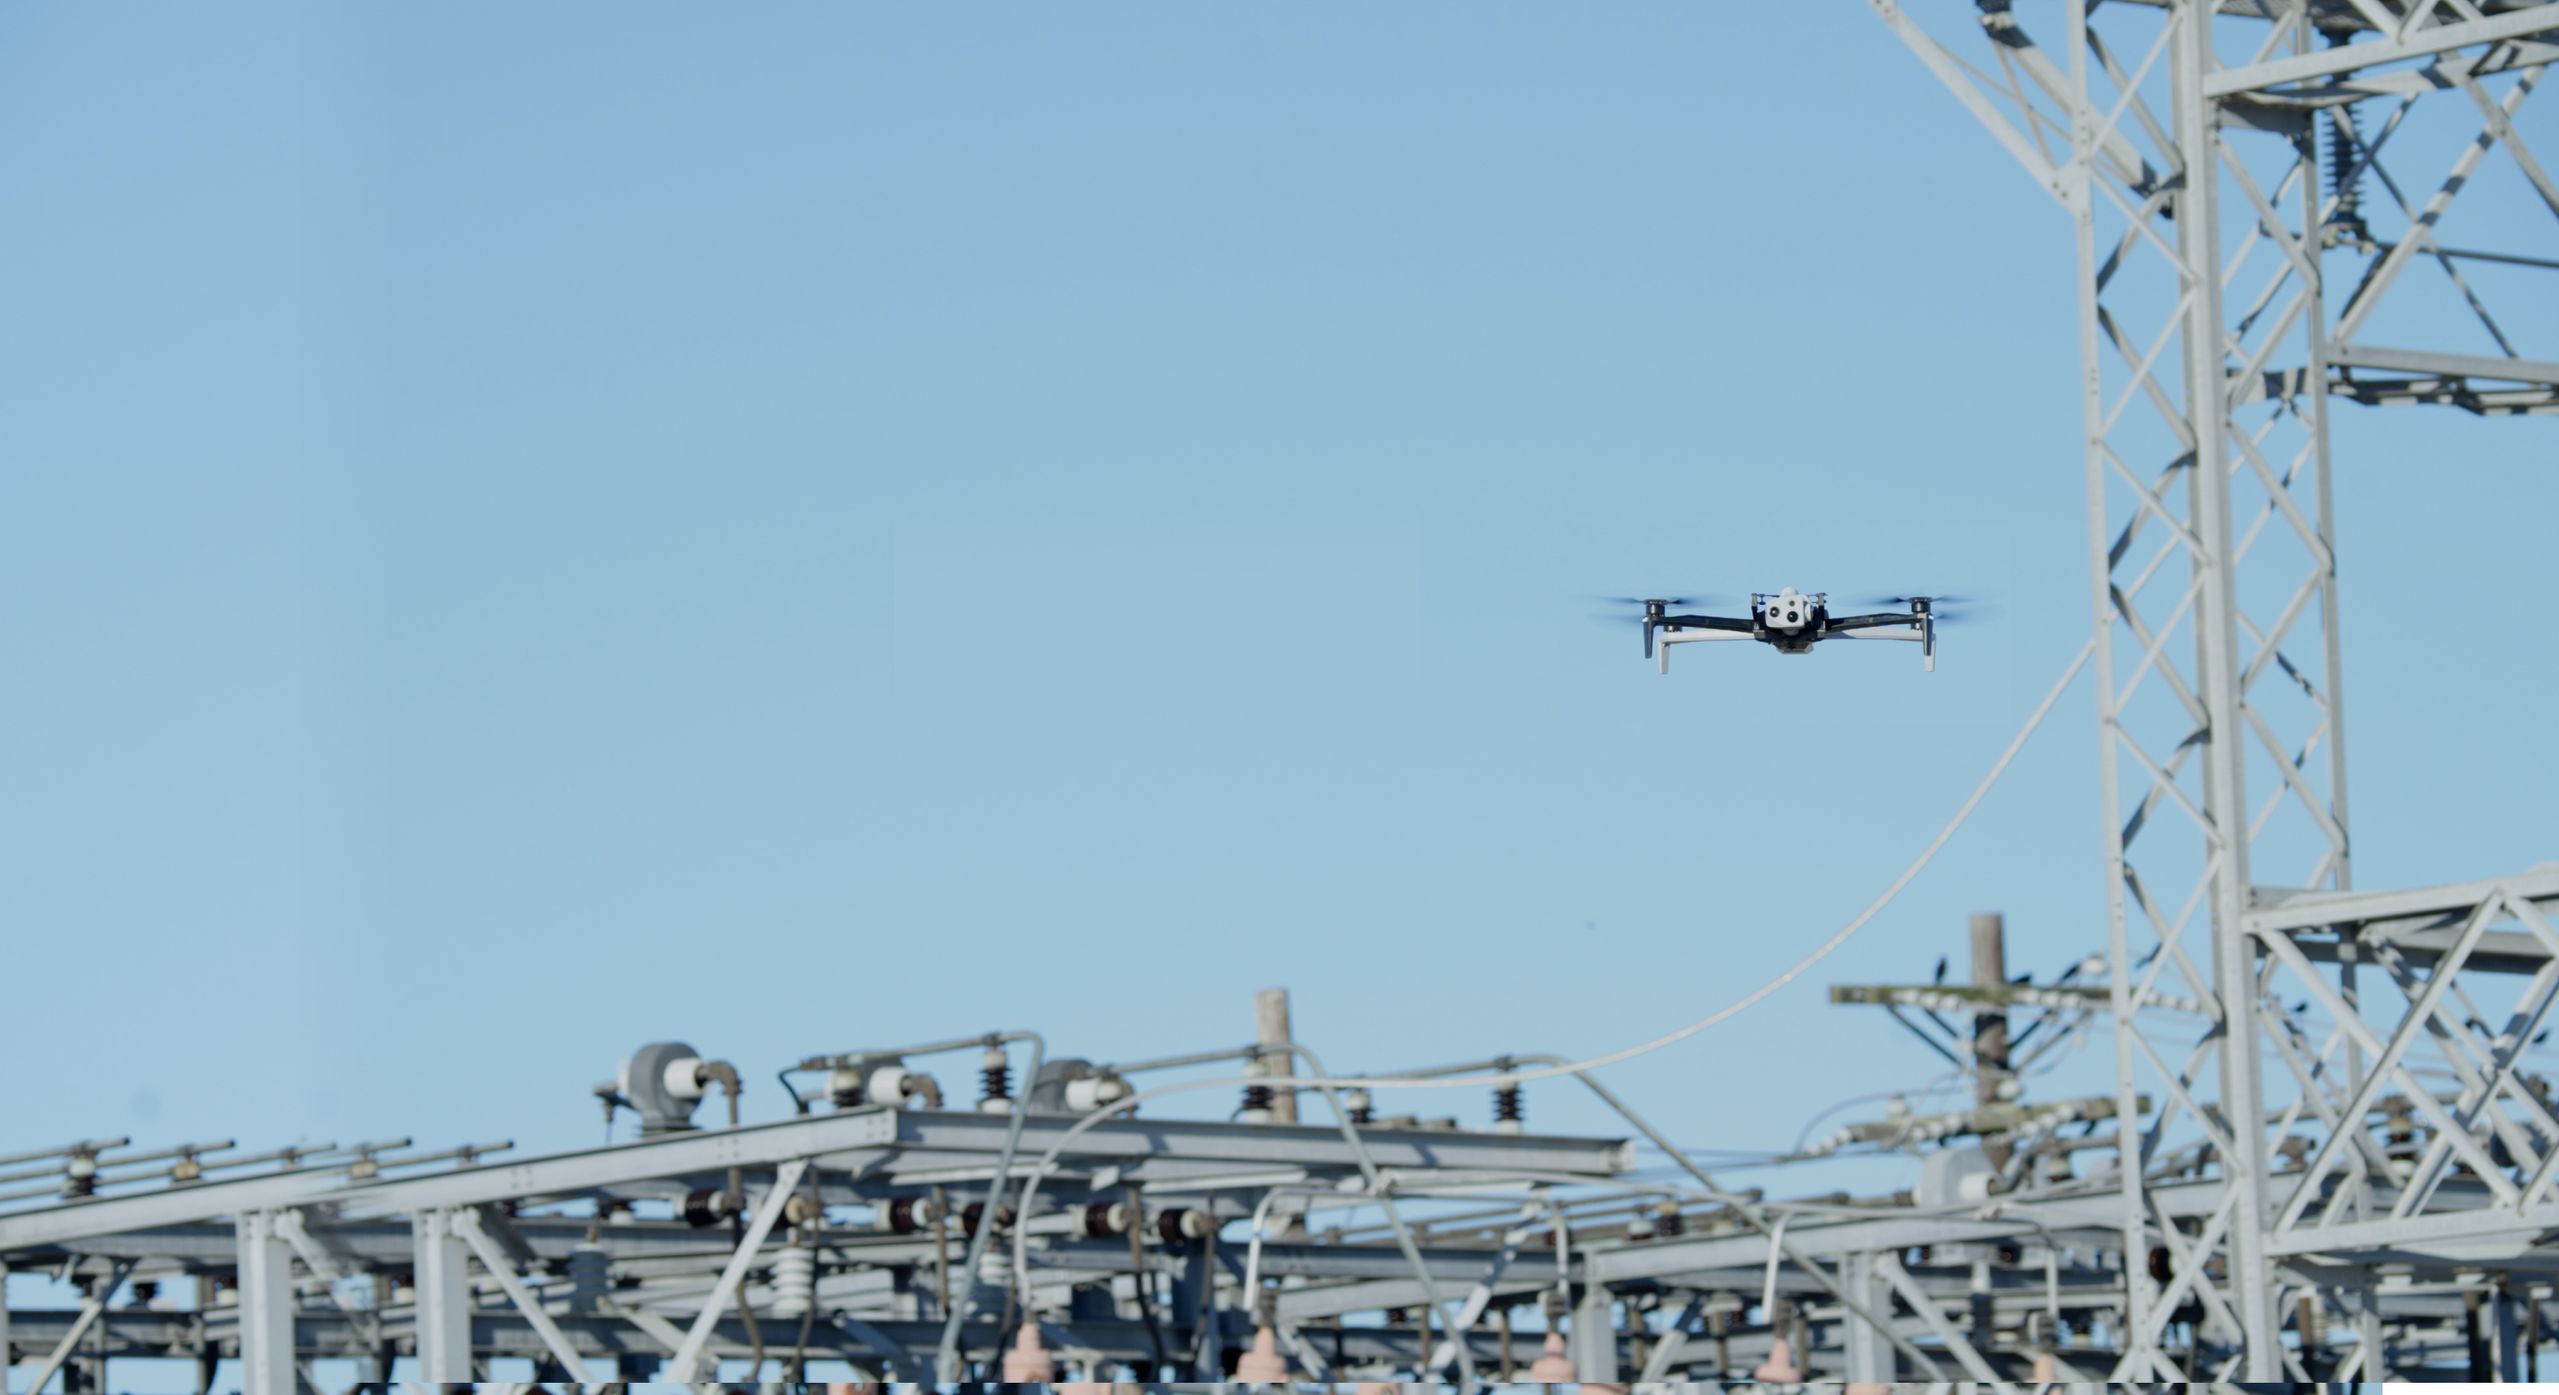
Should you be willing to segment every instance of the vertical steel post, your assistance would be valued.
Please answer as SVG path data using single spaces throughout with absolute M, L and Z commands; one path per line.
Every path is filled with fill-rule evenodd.
M 1896 1355 L 1889 1333 L 1854 1312 L 1847 1314 L 1843 1342 L 1847 1382 L 1889 1385 L 1897 1380 Z M 1850 1255 L 1845 1266 L 1845 1287 L 1867 1311 L 1888 1320 L 1894 1299 L 1890 1282 L 1871 1251 Z
M 468 1272 L 468 1247 L 454 1227 L 452 1212 L 439 1208 L 419 1210 L 412 1218 L 415 1288 L 417 1361 L 421 1380 L 433 1385 L 472 1382 L 472 1303 Z
M 275 1212 L 249 1210 L 236 1219 L 239 1331 L 242 1395 L 296 1395 L 295 1305 L 291 1247 L 278 1230 Z
M 1619 1380 L 1618 1345 L 1615 1327 L 1615 1296 L 1604 1282 L 1585 1283 L 1574 1309 L 1569 1335 L 1571 1354 L 1580 1381 L 1613 1383 Z
M 2493 1298 L 2496 1380 L 2500 1383 L 2520 1383 L 2523 1379 L 2521 1315 L 2509 1282 L 2501 1280 L 2493 1291 Z
M 2128 739 L 2121 726 L 2118 679 L 2113 637 L 2117 619 L 2110 509 L 2109 412 L 2104 364 L 2105 328 L 2097 218 L 2102 111 L 2091 95 L 2088 0 L 2066 0 L 2065 31 L 2072 157 L 2064 171 L 2063 198 L 2073 223 L 2081 378 L 2084 483 L 2093 630 L 2092 678 L 2098 717 L 2099 782 L 2110 1008 L 2117 1027 L 2111 1034 L 2115 1060 L 2125 1356 L 2117 1378 L 2141 1379 L 2174 1374 L 2140 1340 L 2158 1293 L 2145 1265 L 2150 1246 L 2144 1172 L 2146 1157 L 2133 1029 L 2139 1005 L 2132 991 L 2139 971 L 2127 921 L 2125 831 L 2118 744 Z
M 2302 416 L 2309 432 L 2310 466 L 2316 494 L 2313 522 L 2326 552 L 2320 560 L 2318 611 L 2322 629 L 2329 810 L 2339 836 L 2329 858 L 2326 886 L 2342 891 L 2353 886 L 2338 563 L 2334 513 L 2329 379 L 2332 341 L 2325 296 L 2324 227 L 2327 216 L 2320 162 L 2320 123 L 2333 121 L 2331 113 L 2314 113 L 2297 141 L 2295 158 L 2303 172 L 2297 203 L 2299 231 L 2309 264 L 2304 272 Z M 2361 1360 L 2358 1378 L 2368 1384 L 2383 1380 L 2384 1358 L 2379 1321 L 2368 1300 L 2359 1308 L 2354 1330 Z M 2335 971 L 2341 1000 L 2360 1008 L 2359 961 L 2362 946 L 2350 940 L 2339 945 Z M 2371 1173 L 2359 1168 L 2340 1183 L 2348 1192 L 2346 1217 L 2357 1221 L 2376 1214 Z M 2342 1047 L 2342 1097 L 2352 1099 L 2363 1082 L 2366 1064 L 2361 1044 L 2349 1035 Z M 2321 41 L 2306 8 L 2292 25 L 2291 46 L 2296 54 L 2311 54 Z
M 2176 0 L 2169 56 L 2173 124 L 2183 178 L 2175 199 L 2177 244 L 2186 309 L 2181 336 L 2184 410 L 2192 435 L 2187 473 L 2191 565 L 2196 585 L 2196 694 L 2205 718 L 2200 732 L 2204 812 L 2208 823 L 2209 901 L 2220 1059 L 2221 1121 L 2232 1146 L 2220 1169 L 2236 1210 L 2230 1233 L 2229 1295 L 2244 1346 L 2243 1379 L 2268 1382 L 2283 1378 L 2272 1272 L 2265 1253 L 2264 1138 L 2255 948 L 2243 924 L 2248 905 L 2250 837 L 2245 783 L 2238 601 L 2232 544 L 2230 470 L 2226 424 L 2231 387 L 2223 319 L 2219 201 L 2221 151 L 2217 101 L 2206 92 L 2216 0 Z

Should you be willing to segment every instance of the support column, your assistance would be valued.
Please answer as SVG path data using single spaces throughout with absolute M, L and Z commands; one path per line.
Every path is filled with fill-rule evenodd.
M 417 1359 L 420 1379 L 428 1383 L 466 1383 L 472 1380 L 471 1302 L 467 1245 L 454 1228 L 451 1211 L 429 1208 L 413 1215 L 413 1265 L 415 1274 Z
M 1215 1235 L 1203 1237 L 1199 1247 L 1184 1255 L 1173 1289 L 1173 1316 L 1177 1331 L 1188 1334 L 1189 1346 L 1186 1362 L 1192 1380 L 1213 1381 L 1221 1377 L 1214 1360 L 1216 1352 L 1216 1282 Z
M 2493 1292 L 2493 1300 L 2496 1380 L 2501 1383 L 2520 1383 L 2524 1380 L 2521 1314 L 2509 1283 L 2500 1282 Z
M 2392 1378 L 2386 1360 L 2386 1338 L 2381 1325 L 2378 1297 L 2373 1286 L 2368 1282 L 2352 1290 L 2357 1304 L 2355 1319 L 2358 1345 L 2363 1355 L 2362 1362 L 2356 1373 L 2358 1380 L 2367 1385 L 2386 1383 Z
M 1579 1379 L 1584 1382 L 1618 1382 L 1619 1377 L 1617 1336 L 1614 1315 L 1614 1297 L 1605 1284 L 1593 1282 L 1585 1285 L 1574 1310 L 1569 1335 L 1571 1353 Z
M 2209 920 L 2220 1035 L 2220 1114 L 2233 1148 L 2220 1167 L 2237 1213 L 2229 1226 L 2228 1299 L 2237 1319 L 2244 1352 L 2241 1380 L 2272 1383 L 2284 1379 L 2272 1271 L 2264 1246 L 2269 1221 L 2262 1195 L 2267 1166 L 2257 1018 L 2256 948 L 2243 922 L 2249 904 L 2251 835 L 2244 777 L 2241 667 L 2238 655 L 2239 602 L 2235 577 L 2228 444 L 2228 375 L 2218 210 L 2222 155 L 2217 100 L 2205 91 L 2217 5 L 2206 0 L 2180 0 L 2173 11 L 2170 62 L 2175 135 L 2184 178 L 2173 206 L 2187 315 L 2182 328 L 2183 395 L 2193 454 L 2186 468 L 2196 590 L 2196 675 L 2204 721 L 2201 756 L 2204 811 L 2209 823 Z
M 1293 1041 L 1288 990 L 1284 986 L 1260 990 L 1255 1001 L 1256 1041 L 1263 1047 L 1285 1046 Z M 1282 1124 L 1299 1123 L 1297 1099 L 1293 1089 L 1275 1083 L 1270 1121 Z M 1294 1077 L 1294 1058 L 1288 1051 L 1267 1051 L 1260 1059 L 1268 1075 L 1276 1081 Z
M 1851 1311 L 1844 1316 L 1844 1349 L 1847 1382 L 1889 1384 L 1897 1381 L 1896 1356 L 1889 1333 Z M 1889 1322 L 1893 1303 L 1891 1286 L 1871 1252 L 1861 1252 L 1849 1256 L 1844 1277 L 1846 1289 L 1863 1308 Z
M 295 1306 L 291 1247 L 279 1231 L 276 1212 L 250 1210 L 235 1221 L 238 1269 L 239 1337 L 243 1395 L 296 1395 Z
M 1984 1004 L 1976 1011 L 1972 1025 L 1972 1052 L 1976 1105 L 1986 1107 L 2001 1103 L 2003 1090 L 2010 1077 L 2010 1021 L 2005 1005 Z M 2005 988 L 2004 917 L 1998 913 L 1975 914 L 1969 923 L 1973 986 L 1995 992 Z M 2005 1139 L 1985 1141 L 1984 1151 L 1994 1166 L 2005 1169 L 2011 1159 L 2012 1147 Z

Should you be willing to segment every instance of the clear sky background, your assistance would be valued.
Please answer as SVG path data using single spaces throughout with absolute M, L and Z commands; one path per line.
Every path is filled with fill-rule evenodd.
M 0 12 L 0 969 L 12 1079 L 0 1153 L 81 1137 L 593 1141 L 592 1086 L 639 1042 L 677 1035 L 747 1068 L 750 1115 L 780 1111 L 770 1071 L 809 1053 L 1032 1025 L 1062 1053 L 1122 1059 L 1249 1040 L 1254 989 L 1290 985 L 1301 1034 L 1344 1069 L 1623 1044 L 1715 1008 L 1824 937 L 1896 873 L 1962 797 L 2083 638 L 2089 611 L 2067 223 L 1859 4 L 1633 4 L 1595 6 L 201 6 L 18 5 Z M 2559 851 L 2546 598 L 2559 460 L 2554 424 L 2341 408 L 2338 470 L 2361 881 L 2380 886 L 2498 874 Z M 1831 1099 L 1933 1074 L 1880 1015 L 1825 1005 L 1821 983 L 1923 976 L 1980 908 L 2011 914 L 2013 966 L 2049 972 L 2101 943 L 2093 701 L 2083 683 L 1965 835 L 1846 955 L 1737 1022 L 1617 1072 L 1630 1095 L 1698 1146 L 1779 1147 Z M 1586 615 L 1590 593 L 1787 586 L 1995 593 L 2000 619 L 1950 634 L 1933 676 L 1903 647 L 1687 652 L 1666 681 Z M 1539 1124 L 1601 1122 L 1553 1086 L 1531 1095 Z M 2534 211 L 2484 188 L 2477 217 Z M 1426 1106 L 1484 1117 L 1473 1090 Z

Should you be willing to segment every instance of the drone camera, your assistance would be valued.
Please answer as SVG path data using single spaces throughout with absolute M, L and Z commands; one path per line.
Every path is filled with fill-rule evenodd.
M 1789 587 L 1774 595 L 1760 597 L 1760 620 L 1768 628 L 1789 631 L 1799 630 L 1813 620 L 1816 600 Z

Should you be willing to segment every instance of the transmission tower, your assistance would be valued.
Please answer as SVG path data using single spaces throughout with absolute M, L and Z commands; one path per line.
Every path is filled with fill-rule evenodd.
M 2118 1379 L 2302 1379 L 2315 1330 L 2342 1321 L 2363 1336 L 2329 1379 L 2381 1375 L 2371 1263 L 2451 1263 L 2559 1226 L 2559 1117 L 2516 1063 L 2559 987 L 2559 866 L 2472 885 L 2400 893 L 2353 890 L 2331 442 L 2358 407 L 2439 403 L 2490 416 L 2559 413 L 2559 362 L 2532 359 L 2492 309 L 2493 277 L 2559 269 L 2559 238 L 2501 247 L 2464 240 L 2463 197 L 2498 160 L 2559 216 L 2559 188 L 2515 121 L 2559 48 L 2559 4 L 2496 0 L 1996 0 L 1869 1 L 1874 10 L 2069 216 L 2075 242 L 2119 1109 L 2129 1120 L 2146 1094 L 2158 1109 L 2125 1133 L 2119 1169 L 2128 1309 Z M 2182 1320 L 2239 1350 L 2238 1371 L 2180 1371 L 2168 1333 Z M 2395 1099 L 2429 1123 L 2431 1142 L 2401 1157 L 2365 1125 Z M 2161 1180 L 2211 1170 L 2223 1184 L 2203 1215 L 2167 1206 Z M 2452 1071 L 2450 1091 L 2420 1080 L 2410 1050 L 2421 1043 Z M 2175 997 L 2209 1005 L 2206 1026 L 2154 1009 Z M 2270 1177 L 2278 1154 L 2308 1165 Z

